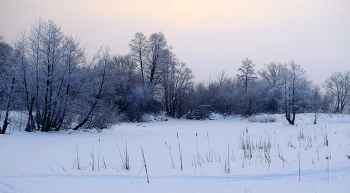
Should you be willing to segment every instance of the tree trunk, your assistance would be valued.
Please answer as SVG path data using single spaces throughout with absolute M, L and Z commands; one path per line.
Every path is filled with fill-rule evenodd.
M 291 116 L 286 114 L 286 118 L 289 124 L 294 125 L 294 121 L 291 121 L 293 120 L 289 117 Z
M 29 132 L 33 132 L 31 131 L 35 130 L 35 123 L 33 113 L 33 109 L 35 98 L 33 97 L 31 101 L 31 103 L 28 110 L 29 115 L 25 131 Z
M 140 67 L 142 79 L 142 84 L 144 85 L 145 80 L 144 78 L 144 74 L 143 70 L 144 72 L 143 68 L 142 55 L 142 53 L 139 53 Z
M 296 112 L 293 110 L 293 115 L 291 124 L 294 125 L 295 123 Z
M 3 126 L 0 132 L 0 134 L 5 134 L 7 128 L 9 123 L 8 120 L 10 107 L 13 95 L 14 84 L 15 82 L 15 78 L 13 78 L 10 92 L 10 96 L 7 104 L 6 111 L 5 120 L 4 118 Z
M 314 117 L 314 124 L 317 124 L 317 112 L 315 110 Z

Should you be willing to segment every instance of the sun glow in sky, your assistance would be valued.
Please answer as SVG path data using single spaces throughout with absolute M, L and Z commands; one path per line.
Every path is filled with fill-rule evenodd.
M 128 54 L 128 44 L 136 32 L 142 32 L 148 35 L 154 32 L 162 31 L 165 35 L 175 54 L 192 69 L 197 81 L 206 81 L 210 78 L 215 79 L 216 75 L 225 70 L 228 76 L 235 76 L 242 60 L 249 58 L 255 63 L 257 70 L 267 63 L 272 62 L 287 62 L 292 59 L 303 66 L 312 80 L 320 84 L 335 71 L 350 70 L 350 0 L 295 0 L 291 1 L 271 0 L 213 0 L 100 0 L 0 0 L 0 35 L 4 36 L 7 42 L 12 43 L 23 30 L 29 30 L 32 23 L 40 16 L 45 20 L 52 19 L 57 25 L 61 26 L 64 33 L 79 37 L 82 44 L 88 44 L 87 52 L 92 55 L 100 45 L 109 45 L 113 54 Z

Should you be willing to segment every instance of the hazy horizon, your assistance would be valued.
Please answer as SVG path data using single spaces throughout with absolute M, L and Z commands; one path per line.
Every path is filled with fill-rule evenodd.
M 60 27 L 64 33 L 79 37 L 81 45 L 87 45 L 87 54 L 91 55 L 102 45 L 109 45 L 112 54 L 127 54 L 129 50 L 128 44 L 136 32 L 142 32 L 148 36 L 152 33 L 162 31 L 178 58 L 193 70 L 196 82 L 205 81 L 215 78 L 222 71 L 226 71 L 228 76 L 234 76 L 241 65 L 241 61 L 249 57 L 256 65 L 255 69 L 260 70 L 265 63 L 276 62 L 286 63 L 292 59 L 306 70 L 310 79 L 317 83 L 323 83 L 325 79 L 331 76 L 332 72 L 350 70 L 350 21 L 350 2 L 345 0 L 327 1 L 314 0 L 285 2 L 272 0 L 264 1 L 247 0 L 246 2 L 222 0 L 217 1 L 179 0 L 122 1 L 104 0 L 98 2 L 90 0 L 56 1 L 34 0 L 0 0 L 0 24 L 2 28 L 0 35 L 4 36 L 6 42 L 12 44 L 20 33 L 24 30 L 28 31 L 37 18 L 41 17 L 45 20 L 51 19 Z

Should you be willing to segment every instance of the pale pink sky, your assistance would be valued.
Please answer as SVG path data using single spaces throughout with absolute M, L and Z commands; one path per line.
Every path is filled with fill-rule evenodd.
M 242 60 L 249 57 L 256 65 L 256 69 L 260 69 L 265 63 L 274 62 L 287 62 L 293 59 L 304 67 L 311 79 L 320 84 L 335 71 L 350 70 L 350 0 L 218 0 L 214 1 L 204 0 L 72 0 L 0 0 L 0 35 L 4 36 L 7 42 L 12 43 L 22 30 L 29 30 L 32 23 L 40 16 L 45 20 L 52 19 L 57 25 L 61 26 L 64 33 L 79 37 L 82 44 L 88 44 L 87 52 L 92 55 L 100 45 L 109 45 L 113 54 L 128 54 L 128 44 L 136 32 L 140 31 L 148 35 L 154 32 L 162 31 L 165 35 L 175 54 L 192 69 L 197 81 L 204 81 L 215 78 L 222 70 L 226 71 L 227 75 L 232 76 L 236 74 Z

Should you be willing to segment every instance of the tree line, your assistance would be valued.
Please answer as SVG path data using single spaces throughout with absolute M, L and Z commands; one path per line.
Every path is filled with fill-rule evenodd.
M 305 71 L 301 66 L 292 60 L 285 64 L 272 62 L 265 65 L 261 70 L 256 70 L 252 60 L 245 58 L 235 77 L 227 77 L 224 71 L 218 75 L 215 80 L 195 84 L 193 72 L 182 62 L 176 56 L 162 32 L 152 33 L 149 37 L 138 31 L 129 44 L 129 54 L 123 55 L 112 55 L 110 50 L 107 46 L 103 46 L 92 56 L 88 57 L 84 47 L 80 43 L 78 39 L 63 33 L 60 27 L 51 20 L 45 21 L 39 18 L 32 26 L 28 32 L 22 32 L 12 46 L 0 38 L 0 107 L 3 112 L 1 133 L 5 133 L 9 123 L 9 111 L 24 111 L 28 115 L 25 130 L 29 132 L 38 130 L 43 132 L 56 131 L 63 129 L 95 129 L 100 130 L 121 121 L 142 122 L 147 115 L 164 113 L 168 116 L 176 118 L 205 119 L 213 112 L 225 115 L 240 114 L 244 116 L 249 116 L 259 113 L 283 113 L 290 124 L 294 124 L 296 114 L 306 112 L 315 113 L 315 124 L 317 119 L 317 113 L 324 112 L 343 113 L 349 103 L 350 95 L 350 71 L 333 73 L 322 85 L 315 85 L 309 80 Z

